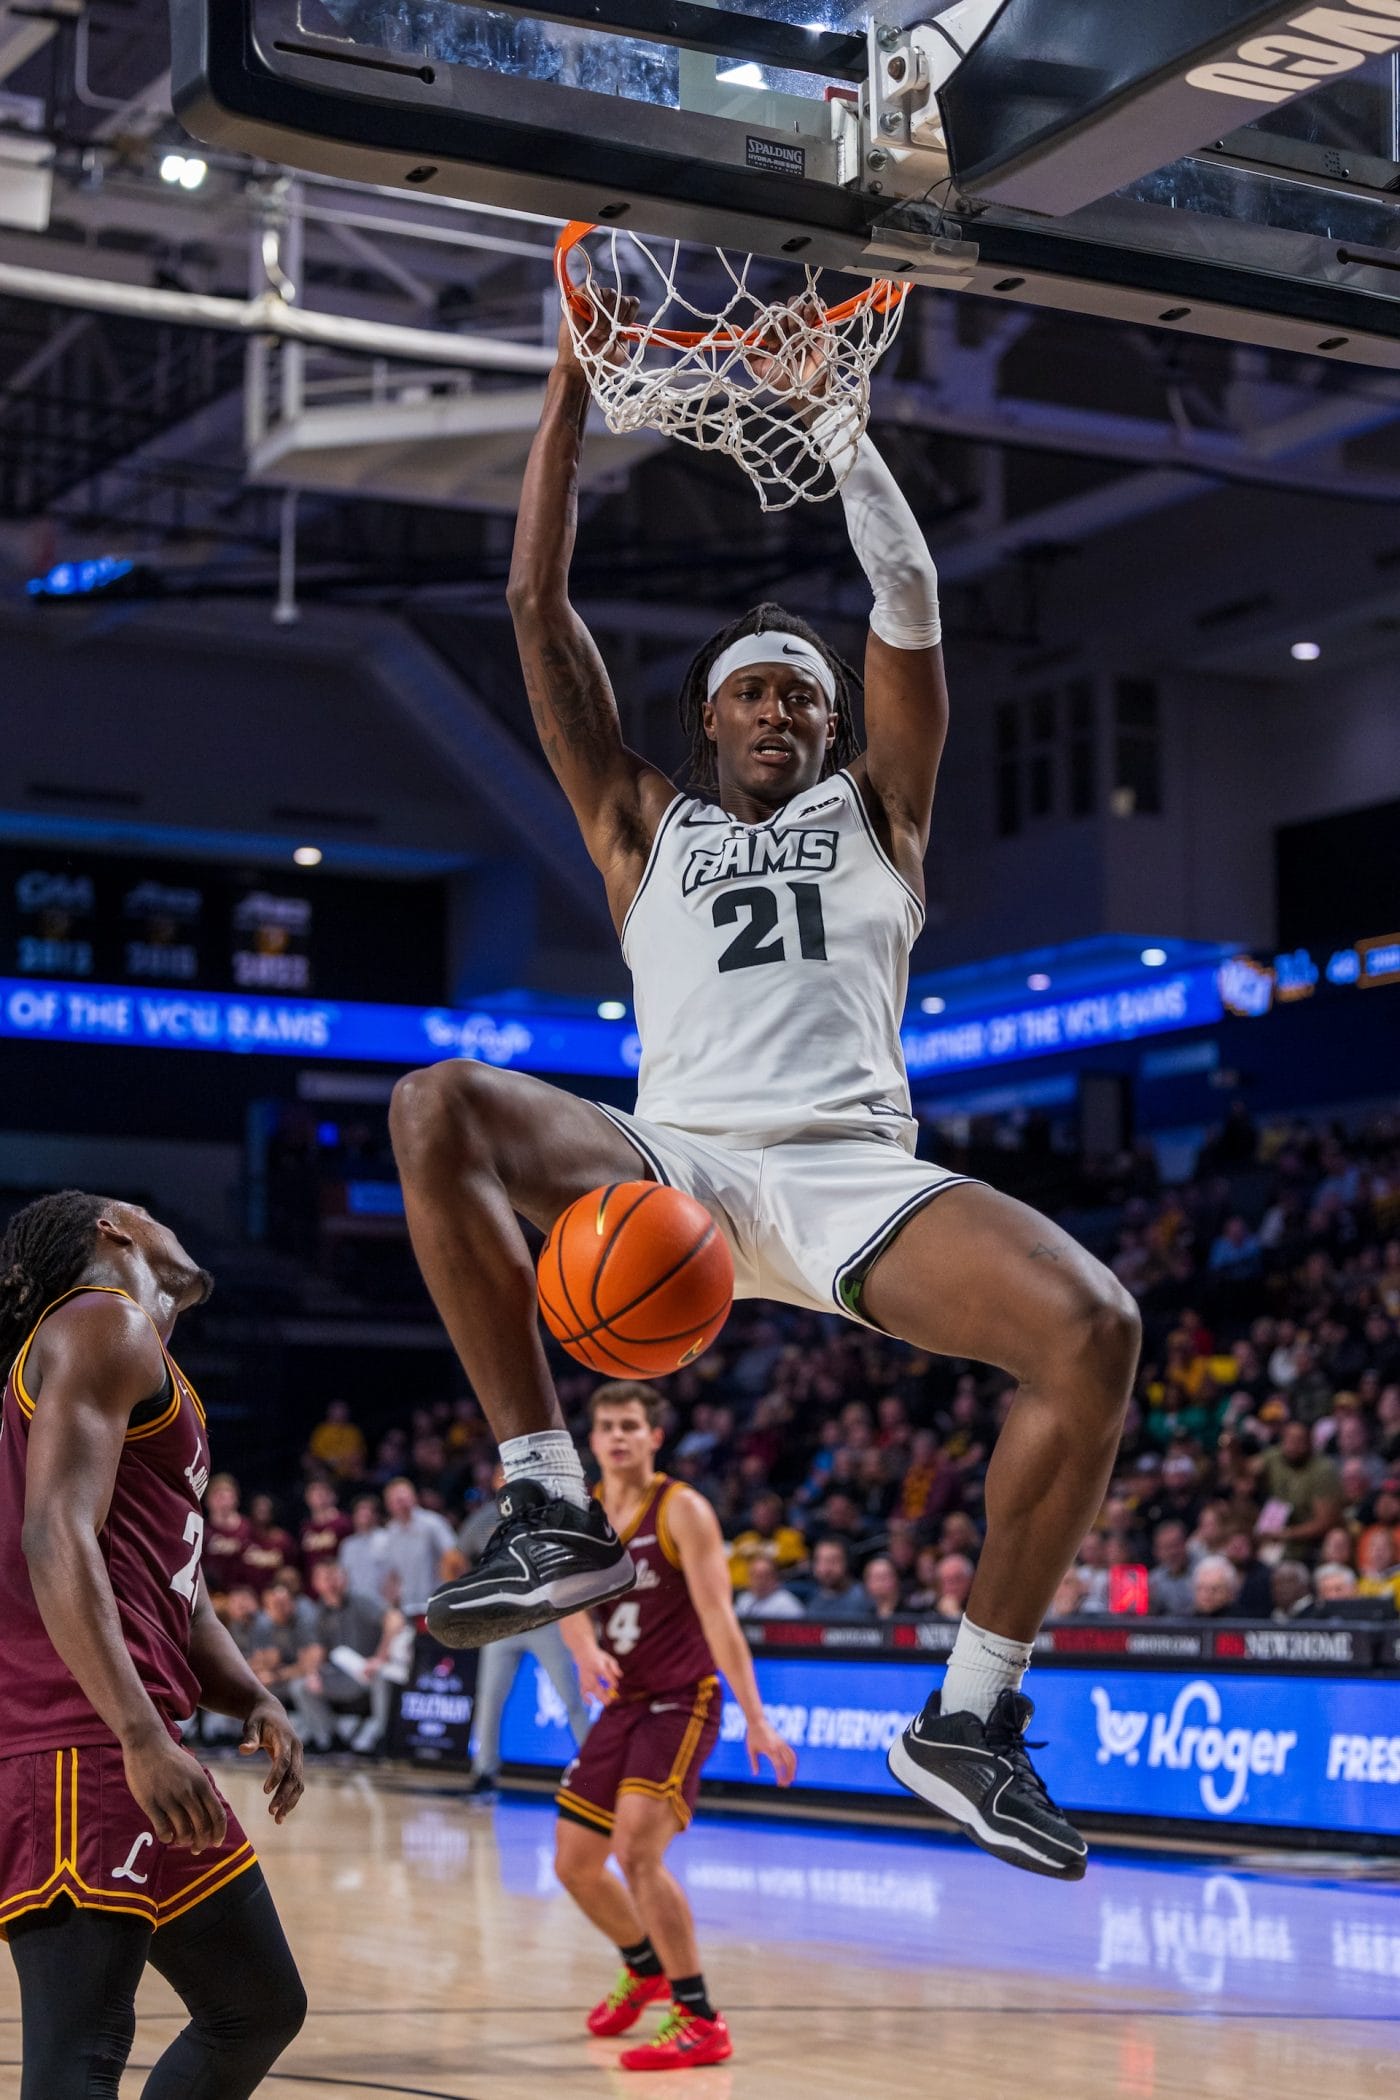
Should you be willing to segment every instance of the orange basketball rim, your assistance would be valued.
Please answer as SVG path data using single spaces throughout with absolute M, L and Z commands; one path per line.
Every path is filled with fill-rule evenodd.
M 625 340 L 663 343 L 680 350 L 707 347 L 730 348 L 740 344 L 756 348 L 763 344 L 769 323 L 765 321 L 741 330 L 721 325 L 712 329 L 672 329 L 632 324 L 617 331 Z M 574 221 L 565 226 L 555 243 L 555 273 L 561 295 L 579 325 L 588 327 L 596 309 L 570 273 L 569 258 L 578 244 L 595 232 L 612 230 L 584 221 Z M 910 283 L 881 278 L 851 297 L 828 306 L 816 300 L 825 325 L 841 326 L 865 313 L 885 314 L 900 306 L 913 287 Z

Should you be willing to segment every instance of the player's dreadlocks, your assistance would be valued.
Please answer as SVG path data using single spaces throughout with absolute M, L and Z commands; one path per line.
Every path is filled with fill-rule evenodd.
M 12 1218 L 0 1242 L 0 1376 L 8 1368 L 43 1310 L 78 1281 L 91 1261 L 96 1245 L 96 1224 L 105 1207 L 103 1199 L 77 1190 L 66 1190 L 31 1201 Z
M 829 664 L 835 683 L 836 735 L 823 767 L 823 778 L 852 762 L 858 751 L 853 705 L 863 686 L 858 673 L 839 656 L 809 624 L 772 602 L 758 605 L 709 639 L 694 657 L 683 682 L 679 698 L 680 722 L 690 740 L 687 762 L 687 783 L 697 794 L 712 795 L 718 788 L 716 749 L 704 730 L 703 711 L 710 668 L 720 654 L 742 636 L 785 631 L 813 645 Z

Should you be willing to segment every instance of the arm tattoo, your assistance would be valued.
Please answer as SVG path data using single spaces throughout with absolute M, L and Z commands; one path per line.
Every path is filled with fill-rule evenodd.
M 544 751 L 555 771 L 570 759 L 585 767 L 602 769 L 614 757 L 621 737 L 615 708 L 605 679 L 600 676 L 590 649 L 577 641 L 553 639 L 521 654 L 532 716 Z

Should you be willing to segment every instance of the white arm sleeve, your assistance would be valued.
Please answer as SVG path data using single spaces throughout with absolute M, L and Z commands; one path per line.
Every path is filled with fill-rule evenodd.
M 936 567 L 914 514 L 885 462 L 866 433 L 856 439 L 849 407 L 828 408 L 812 426 L 812 437 L 824 452 L 838 481 L 852 547 L 870 583 L 874 599 L 870 620 L 871 630 L 893 648 L 912 650 L 936 646 L 942 638 Z

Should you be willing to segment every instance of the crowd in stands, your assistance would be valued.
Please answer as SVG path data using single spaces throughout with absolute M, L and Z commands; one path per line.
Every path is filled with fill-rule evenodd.
M 1099 1251 L 1142 1307 L 1142 1361 L 1110 1492 L 1054 1602 L 1057 1617 L 1140 1609 L 1171 1617 L 1291 1618 L 1393 1615 L 1400 1600 L 1400 1117 L 1353 1132 L 1299 1125 L 1259 1133 L 1236 1108 L 1188 1185 L 1153 1189 L 1148 1175 L 1116 1210 L 1065 1222 Z M 738 1305 L 718 1346 L 665 1384 L 670 1414 L 663 1466 L 711 1500 L 724 1525 L 741 1616 L 879 1621 L 902 1613 L 957 1620 L 968 1598 L 983 1537 L 985 1476 L 1015 1388 L 986 1366 L 933 1358 L 847 1322 L 765 1304 Z M 247 1498 L 226 1475 L 210 1482 L 205 1567 L 237 1638 L 269 1683 L 292 1684 L 313 1738 L 338 1730 L 371 1748 L 384 1706 L 375 1684 L 403 1671 L 413 1620 L 444 1573 L 478 1557 L 495 1523 L 496 1453 L 477 1402 L 465 1395 L 372 1431 L 334 1402 L 309 1438 L 296 1490 Z M 560 1399 L 582 1443 L 592 1375 L 558 1359 Z

